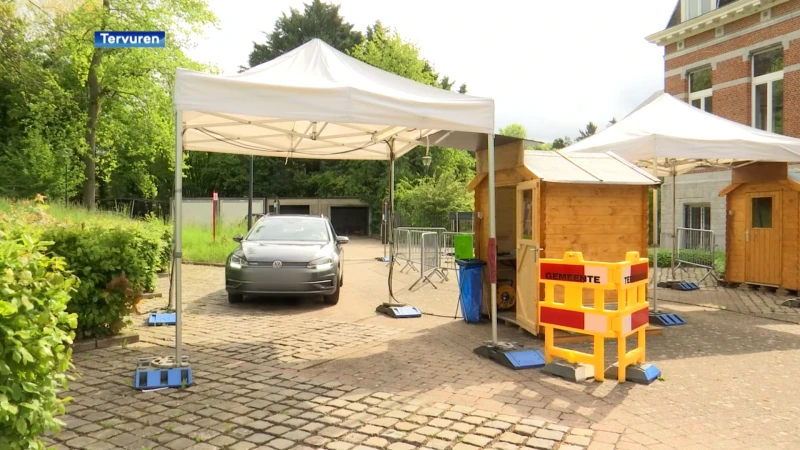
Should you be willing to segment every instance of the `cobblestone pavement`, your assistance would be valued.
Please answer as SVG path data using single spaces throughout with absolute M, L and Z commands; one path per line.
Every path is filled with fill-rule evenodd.
M 663 370 L 663 379 L 649 386 L 603 382 L 570 383 L 534 370 L 513 372 L 476 356 L 471 351 L 491 335 L 488 325 L 469 325 L 453 318 L 457 291 L 453 281 L 409 292 L 414 275 L 397 274 L 393 288 L 398 298 L 433 314 L 417 319 L 395 320 L 374 314 L 374 308 L 386 299 L 386 265 L 371 258 L 382 255 L 380 247 L 355 241 L 348 249 L 348 274 L 339 306 L 326 307 L 316 300 L 257 300 L 231 306 L 225 301 L 221 268 L 184 265 L 184 352 L 191 357 L 195 384 L 189 388 L 137 393 L 131 386 L 135 358 L 172 353 L 174 327 L 137 327 L 143 342 L 121 348 L 100 349 L 74 355 L 79 379 L 72 383 L 64 430 L 51 440 L 58 449 L 304 449 L 408 449 L 547 448 L 567 450 L 650 449 L 800 449 L 796 426 L 800 413 L 800 392 L 793 386 L 800 363 L 800 326 L 693 305 L 662 303 L 688 320 L 687 325 L 665 329 L 665 335 L 648 339 L 648 360 Z M 500 326 L 500 338 L 541 349 L 541 342 L 513 328 Z M 148 301 L 144 309 L 165 305 L 165 298 Z M 616 353 L 610 341 L 605 349 L 608 361 Z M 586 343 L 569 346 L 588 351 Z
M 785 291 L 766 288 L 760 288 L 743 284 L 735 288 L 718 286 L 713 277 L 709 276 L 700 284 L 702 289 L 694 291 L 679 291 L 667 289 L 660 289 L 658 295 L 660 299 L 677 303 L 698 305 L 721 309 L 764 318 L 800 324 L 800 309 L 780 304 L 791 298 L 797 298 L 797 295 L 789 295 Z M 705 269 L 695 269 L 677 270 L 677 279 L 696 282 L 706 274 Z M 660 280 L 670 279 L 670 269 L 659 269 Z

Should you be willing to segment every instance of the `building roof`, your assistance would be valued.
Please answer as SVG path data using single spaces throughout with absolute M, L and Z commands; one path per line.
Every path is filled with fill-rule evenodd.
M 764 10 L 789 1 L 790 0 L 719 0 L 718 6 L 709 12 L 685 21 L 681 21 L 681 1 L 677 4 L 669 21 L 666 29 L 646 37 L 649 42 L 662 46 L 690 37 L 751 15 L 759 13 Z
M 525 151 L 525 165 L 536 177 L 548 182 L 590 184 L 617 184 L 640 185 L 654 185 L 659 184 L 659 180 L 636 166 L 617 157 L 607 154 L 572 154 L 568 155 L 555 151 Z

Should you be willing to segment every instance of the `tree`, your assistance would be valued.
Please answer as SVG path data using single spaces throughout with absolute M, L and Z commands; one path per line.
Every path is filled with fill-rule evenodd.
M 404 41 L 397 32 L 384 27 L 380 21 L 376 21 L 374 25 L 367 28 L 366 39 L 349 51 L 350 55 L 370 65 L 421 83 L 441 87 L 441 83 L 437 80 L 439 76 L 434 70 L 432 65 L 426 60 L 420 57 L 419 49 L 416 45 Z M 444 81 L 449 82 L 449 77 L 444 77 Z
M 462 94 L 466 94 L 467 92 L 467 87 L 465 83 L 462 83 L 460 87 L 458 92 Z
M 98 187 L 102 196 L 113 192 L 121 196 L 139 196 L 154 197 L 169 188 L 174 158 L 174 126 L 171 95 L 175 71 L 179 67 L 207 69 L 187 58 L 182 51 L 190 44 L 190 37 L 216 21 L 203 2 L 196 0 L 150 0 L 145 4 L 131 0 L 105 0 L 92 2 L 31 0 L 17 3 L 17 15 L 31 21 L 22 35 L 28 51 L 18 68 L 18 89 L 24 98 L 26 108 L 14 117 L 14 122 L 28 134 L 16 153 L 5 153 L 19 165 L 26 165 L 26 153 L 37 152 L 35 168 L 41 181 L 63 180 L 63 190 L 67 192 L 76 177 L 82 185 L 82 201 L 87 208 L 95 208 Z M 165 30 L 169 38 L 164 49 L 99 49 L 94 46 L 93 31 L 98 30 Z
M 313 39 L 318 38 L 340 51 L 346 52 L 362 41 L 364 36 L 359 32 L 353 30 L 353 25 L 344 21 L 339 12 L 340 6 L 327 3 L 317 0 L 312 0 L 311 4 L 304 4 L 304 9 L 302 13 L 292 7 L 288 16 L 284 13 L 275 23 L 274 30 L 266 35 L 267 39 L 265 44 L 254 43 L 254 48 L 249 57 L 249 63 L 251 67 L 269 61 L 302 45 Z
M 527 132 L 525 128 L 521 124 L 512 123 L 505 127 L 500 129 L 499 132 L 500 135 L 508 136 L 523 139 L 527 139 Z
M 401 180 L 398 184 L 396 190 L 396 200 L 397 208 L 402 217 L 411 218 L 411 220 L 424 220 L 431 217 L 440 217 L 452 211 L 471 211 L 473 207 L 472 195 L 466 190 L 466 180 L 461 180 L 453 170 L 444 170 L 430 177 L 424 177 L 413 180 Z
M 580 136 L 576 138 L 576 141 L 580 141 L 589 137 L 595 134 L 598 128 L 593 122 L 589 122 L 584 130 L 579 130 Z
M 565 148 L 572 144 L 572 140 L 568 137 L 563 137 L 565 138 L 558 138 L 554 140 L 551 147 L 553 150 L 557 150 Z
M 615 125 L 617 123 L 617 119 L 614 117 L 612 117 L 612 118 L 609 122 L 607 126 L 608 127 Z

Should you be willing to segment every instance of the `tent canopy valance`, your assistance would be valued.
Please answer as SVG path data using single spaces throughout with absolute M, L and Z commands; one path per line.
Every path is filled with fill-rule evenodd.
M 419 145 L 442 145 L 429 137 L 442 131 L 492 134 L 494 130 L 494 99 L 470 96 L 422 84 L 376 68 L 337 51 L 319 39 L 315 39 L 273 60 L 236 75 L 215 75 L 178 68 L 175 85 L 175 109 L 181 111 L 184 125 L 183 149 L 265 156 L 322 159 L 389 160 L 389 141 L 393 140 L 394 158 L 398 157 Z

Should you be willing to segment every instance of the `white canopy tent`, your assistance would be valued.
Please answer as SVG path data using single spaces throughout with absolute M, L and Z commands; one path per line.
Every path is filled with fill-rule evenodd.
M 394 160 L 419 145 L 446 145 L 449 138 L 464 141 L 465 134 L 472 138 L 483 136 L 488 155 L 490 186 L 490 237 L 495 239 L 494 166 L 494 103 L 492 99 L 469 96 L 425 85 L 381 70 L 341 53 L 317 38 L 290 52 L 240 74 L 223 76 L 178 69 L 175 81 L 174 105 L 176 112 L 176 161 L 182 161 L 184 151 L 205 151 L 288 158 L 370 160 L 387 160 L 390 164 L 390 186 L 394 185 L 393 174 Z M 181 264 L 182 254 L 181 225 L 182 171 L 175 169 L 175 252 L 176 364 L 181 364 Z M 497 343 L 496 314 L 496 288 L 493 283 L 491 296 L 493 315 L 492 329 L 493 343 Z M 390 189 L 390 205 L 394 190 Z
M 651 171 L 655 175 L 671 175 L 673 179 L 673 206 L 672 225 L 673 245 L 675 245 L 676 224 L 675 176 L 703 166 L 717 166 L 732 167 L 736 164 L 746 164 L 757 161 L 786 162 L 800 162 L 800 139 L 784 136 L 743 125 L 703 111 L 666 93 L 656 93 L 622 120 L 599 133 L 565 148 L 564 153 L 588 152 L 592 153 L 609 152 Z M 657 225 L 658 221 L 657 202 L 654 201 L 653 230 L 654 246 L 658 246 Z M 653 308 L 657 308 L 657 297 L 654 290 Z M 653 266 L 657 268 L 657 257 Z

